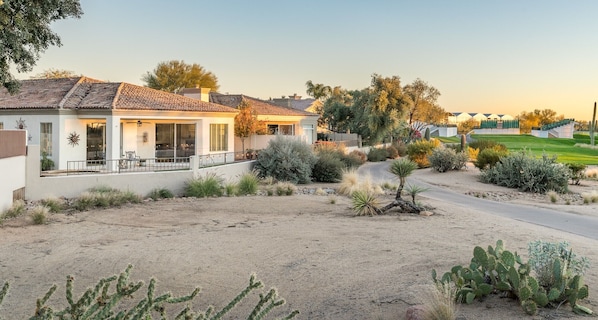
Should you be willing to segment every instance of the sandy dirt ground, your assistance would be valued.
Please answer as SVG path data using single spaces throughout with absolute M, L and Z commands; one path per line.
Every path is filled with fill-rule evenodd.
M 176 295 L 187 294 L 199 285 L 203 290 L 193 303 L 193 308 L 204 310 L 207 305 L 222 307 L 247 285 L 250 274 L 255 273 L 267 288 L 276 287 L 287 303 L 271 315 L 280 315 L 297 309 L 301 312 L 297 319 L 404 319 L 407 307 L 422 303 L 423 296 L 431 289 L 431 269 L 443 273 L 458 264 L 468 264 L 475 246 L 487 247 L 502 238 L 507 249 L 516 251 L 527 260 L 527 243 L 539 239 L 550 241 L 568 241 L 577 254 L 588 257 L 594 264 L 584 278 L 590 289 L 590 297 L 582 303 L 598 312 L 598 299 L 595 291 L 598 286 L 598 241 L 542 227 L 471 210 L 464 206 L 449 205 L 426 199 L 424 192 L 418 201 L 434 208 L 428 217 L 398 213 L 382 216 L 355 216 L 350 207 L 350 200 L 342 196 L 315 195 L 226 197 L 205 199 L 177 198 L 102 210 L 52 215 L 47 225 L 32 225 L 28 216 L 6 221 L 0 228 L 0 282 L 10 281 L 11 289 L 0 309 L 0 319 L 24 319 L 34 314 L 36 300 L 55 282 L 59 287 L 50 302 L 56 306 L 63 306 L 66 275 L 75 277 L 75 291 L 80 294 L 100 278 L 121 272 L 129 264 L 135 265 L 130 279 L 147 281 L 154 276 L 157 280 L 157 293 L 170 291 Z M 546 196 L 536 196 L 478 182 L 476 170 L 471 168 L 464 171 L 439 174 L 429 169 L 418 170 L 415 174 L 419 179 L 463 193 L 506 201 L 558 208 L 572 213 L 596 216 L 598 204 L 585 205 L 562 199 L 553 205 Z M 526 316 L 515 301 L 494 296 L 481 302 L 459 306 L 459 319 L 582 319 L 565 306 L 558 310 L 544 309 L 535 317 Z M 242 318 L 240 314 L 258 300 L 257 295 L 251 295 L 228 319 Z M 571 187 L 574 193 L 588 192 L 598 188 L 593 182 L 584 181 L 580 187 Z M 391 200 L 390 195 L 380 199 L 383 205 Z M 141 300 L 146 290 L 142 289 L 135 297 Z M 336 183 L 322 186 L 336 189 Z M 306 185 L 314 189 L 320 185 Z

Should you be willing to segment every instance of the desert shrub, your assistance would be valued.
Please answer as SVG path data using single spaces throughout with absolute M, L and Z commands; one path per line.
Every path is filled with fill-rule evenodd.
M 188 181 L 185 188 L 185 196 L 190 197 L 218 197 L 222 196 L 223 192 L 222 187 L 222 179 L 214 173 L 207 173 L 206 175 L 198 177 L 198 178 Z
M 378 200 L 376 196 L 372 193 L 365 190 L 357 190 L 352 193 L 351 197 L 352 201 L 352 209 L 360 216 L 364 215 L 368 215 L 372 216 L 378 214 Z
M 556 157 L 549 157 L 544 155 L 540 158 L 536 158 L 528 152 L 524 150 L 504 157 L 495 166 L 482 171 L 480 177 L 483 182 L 490 183 L 511 188 L 515 188 L 525 192 L 541 193 L 543 194 L 550 190 L 563 193 L 568 190 L 569 171 L 566 166 L 556 162 Z
M 312 177 L 314 181 L 321 182 L 336 182 L 340 181 L 342 177 L 343 171 L 346 167 L 344 163 L 338 158 L 334 155 L 330 153 L 323 153 L 319 155 L 319 156 L 317 161 L 314 166 L 312 173 Z
M 293 183 L 287 182 L 279 182 L 275 185 L 276 193 L 279 196 L 290 196 L 294 194 L 297 190 L 297 188 Z
M 49 208 L 45 206 L 41 205 L 40 205 L 33 207 L 31 210 L 31 216 L 34 224 L 40 225 L 41 224 L 45 224 L 47 220 L 47 217 L 49 213 Z
M 434 149 L 428 159 L 433 169 L 439 172 L 444 172 L 452 170 L 460 170 L 465 167 L 469 156 L 462 152 L 456 152 L 452 149 L 440 147 Z
M 590 266 L 589 260 L 585 257 L 577 257 L 572 251 L 567 242 L 553 243 L 540 240 L 528 243 L 528 247 L 529 263 L 531 268 L 535 273 L 539 285 L 549 290 L 555 286 L 561 279 L 554 277 L 560 274 L 562 277 L 571 278 L 576 275 L 584 275 Z M 555 273 L 554 266 L 555 261 L 559 261 L 560 269 L 560 273 Z
M 430 141 L 424 140 L 419 140 L 409 144 L 407 147 L 407 153 L 410 159 L 417 164 L 419 168 L 426 168 L 430 166 L 430 163 L 428 157 L 437 146 L 436 139 Z
M 488 168 L 494 167 L 494 165 L 500 161 L 501 157 L 503 157 L 508 153 L 491 148 L 483 149 L 483 150 L 479 152 L 474 162 L 474 166 L 475 166 L 481 170 L 484 170 Z
M 147 197 L 153 199 L 151 200 L 155 200 L 167 198 L 173 198 L 174 194 L 169 189 L 165 188 L 156 188 L 152 190 L 151 190 L 148 195 Z
M 582 195 L 583 203 L 586 204 L 598 202 L 598 192 L 595 190 L 590 191 L 592 192 L 585 192 L 580 195 Z
M 367 155 L 363 152 L 359 150 L 352 150 L 347 156 L 347 167 L 348 169 L 352 168 L 356 168 L 367 162 Z
M 258 189 L 259 180 L 258 173 L 254 171 L 252 171 L 244 174 L 240 177 L 239 181 L 236 186 L 237 188 L 237 194 L 242 195 L 252 195 L 257 193 Z
M 398 154 L 398 156 L 403 157 L 407 155 L 407 146 L 404 142 L 399 140 L 392 143 L 392 146 L 397 150 Z
M 585 171 L 587 166 L 585 164 L 573 163 L 568 163 L 566 164 L 569 169 L 570 173 L 570 177 L 572 181 L 572 184 L 579 185 L 580 181 L 585 178 Z
M 450 149 L 454 150 L 456 152 L 462 152 L 460 143 L 444 143 L 444 147 Z
M 470 147 L 467 147 L 467 152 L 470 160 L 475 161 L 477 160 L 477 156 L 479 155 L 479 149 L 475 149 Z
M 478 149 L 480 152 L 486 149 L 494 149 L 498 151 L 500 151 L 507 152 L 508 150 L 506 146 L 506 145 L 497 142 L 492 140 L 477 140 L 468 144 L 469 147 L 473 149 Z
M 41 204 L 49 209 L 49 212 L 56 213 L 61 212 L 66 206 L 66 204 L 64 200 L 56 198 L 45 198 L 47 199 L 42 199 L 40 202 Z
M 371 148 L 368 153 L 367 157 L 368 161 L 373 162 L 377 162 L 384 161 L 386 160 L 388 155 L 387 152 L 386 148 Z
M 114 275 L 100 279 L 93 288 L 89 288 L 80 297 L 72 296 L 77 292 L 83 292 L 83 290 L 73 290 L 74 276 L 67 275 L 66 292 L 66 302 L 61 304 L 66 308 L 48 305 L 48 303 L 57 301 L 52 296 L 57 288 L 56 284 L 52 285 L 42 298 L 37 299 L 36 304 L 35 316 L 29 319 L 159 319 L 167 319 L 166 314 L 177 314 L 176 319 L 221 319 L 240 303 L 247 301 L 248 297 L 254 296 L 260 297 L 253 307 L 247 306 L 242 307 L 242 312 L 247 314 L 247 319 L 265 319 L 271 311 L 285 304 L 285 300 L 280 297 L 276 289 L 272 287 L 267 293 L 261 292 L 264 284 L 256 278 L 255 274 L 251 275 L 247 286 L 241 291 L 226 305 L 219 310 L 210 305 L 204 310 L 195 309 L 191 308 L 191 301 L 200 293 L 200 288 L 196 287 L 190 294 L 184 296 L 176 297 L 169 292 L 156 294 L 156 281 L 153 277 L 149 282 L 146 294 L 140 291 L 145 284 L 143 280 L 134 282 L 130 280 L 131 265 L 118 275 Z M 9 290 L 9 283 L 5 282 L 0 291 L 0 305 Z M 280 319 L 291 319 L 299 314 L 299 310 L 293 310 Z M 185 305 L 181 311 L 173 310 L 173 307 Z M 134 296 L 142 299 L 133 302 Z
M 21 215 L 25 212 L 25 202 L 22 200 L 17 200 L 15 201 L 14 201 L 10 208 L 6 209 L 2 214 L 2 218 L 15 218 Z
M 391 145 L 386 148 L 387 158 L 394 159 L 395 159 L 399 156 L 399 152 L 398 151 L 394 146 Z
M 279 136 L 271 140 L 267 148 L 261 151 L 254 168 L 259 172 L 260 177 L 272 176 L 279 181 L 286 181 L 304 184 L 310 182 L 312 169 L 317 159 L 310 146 L 303 142 L 286 138 Z

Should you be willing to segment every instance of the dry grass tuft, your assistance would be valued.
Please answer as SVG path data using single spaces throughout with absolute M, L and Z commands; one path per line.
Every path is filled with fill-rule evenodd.
M 438 284 L 436 287 L 431 287 L 423 298 L 424 300 L 424 308 L 423 319 L 428 320 L 452 320 L 456 319 L 457 308 L 455 301 L 455 289 L 449 285 Z

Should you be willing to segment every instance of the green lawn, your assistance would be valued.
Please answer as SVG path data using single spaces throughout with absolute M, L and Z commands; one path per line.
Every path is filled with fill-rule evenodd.
M 573 139 L 539 138 L 529 135 L 472 135 L 473 139 L 486 140 L 492 140 L 504 144 L 511 151 L 515 151 L 525 149 L 531 151 L 534 155 L 539 156 L 546 154 L 550 156 L 557 155 L 557 162 L 568 163 L 579 163 L 589 165 L 598 165 L 598 150 L 593 150 L 588 148 L 574 147 L 575 143 L 582 143 L 589 144 L 590 140 L 589 135 L 579 135 L 575 134 Z

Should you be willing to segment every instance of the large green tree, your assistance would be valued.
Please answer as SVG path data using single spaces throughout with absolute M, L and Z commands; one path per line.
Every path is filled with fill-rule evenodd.
M 382 77 L 374 73 L 370 87 L 360 90 L 347 91 L 339 87 L 333 89 L 331 95 L 324 103 L 323 117 L 333 131 L 358 133 L 368 144 L 381 141 L 384 137 L 388 137 L 398 128 L 405 111 L 405 104 L 399 77 Z
M 19 87 L 19 83 L 10 71 L 10 67 L 14 65 L 18 72 L 27 72 L 32 70 L 40 56 L 49 46 L 61 46 L 60 37 L 50 29 L 50 24 L 55 21 L 71 17 L 78 18 L 83 14 L 79 0 L 57 0 L 45 1 L 23 0 L 0 0 L 0 86 L 4 87 L 11 93 L 16 93 Z
M 309 79 L 306 83 L 306 93 L 313 98 L 321 101 L 327 98 L 331 95 L 332 91 L 331 87 L 323 84 L 315 84 L 310 80 Z
M 196 63 L 188 64 L 181 60 L 169 60 L 171 61 L 160 62 L 152 72 L 148 72 L 142 76 L 142 81 L 144 81 L 146 86 L 151 88 L 169 92 L 177 92 L 185 88 L 197 88 L 195 87 L 209 88 L 213 91 L 218 91 L 219 87 L 217 78 L 213 73 L 208 71 L 203 67 Z
M 408 123 L 411 124 L 415 121 L 418 121 L 428 123 L 440 123 L 446 116 L 446 112 L 437 104 L 437 100 L 441 93 L 435 88 L 424 81 L 418 78 L 410 84 L 406 85 L 403 89 L 404 96 L 406 104 L 406 109 L 408 116 Z

